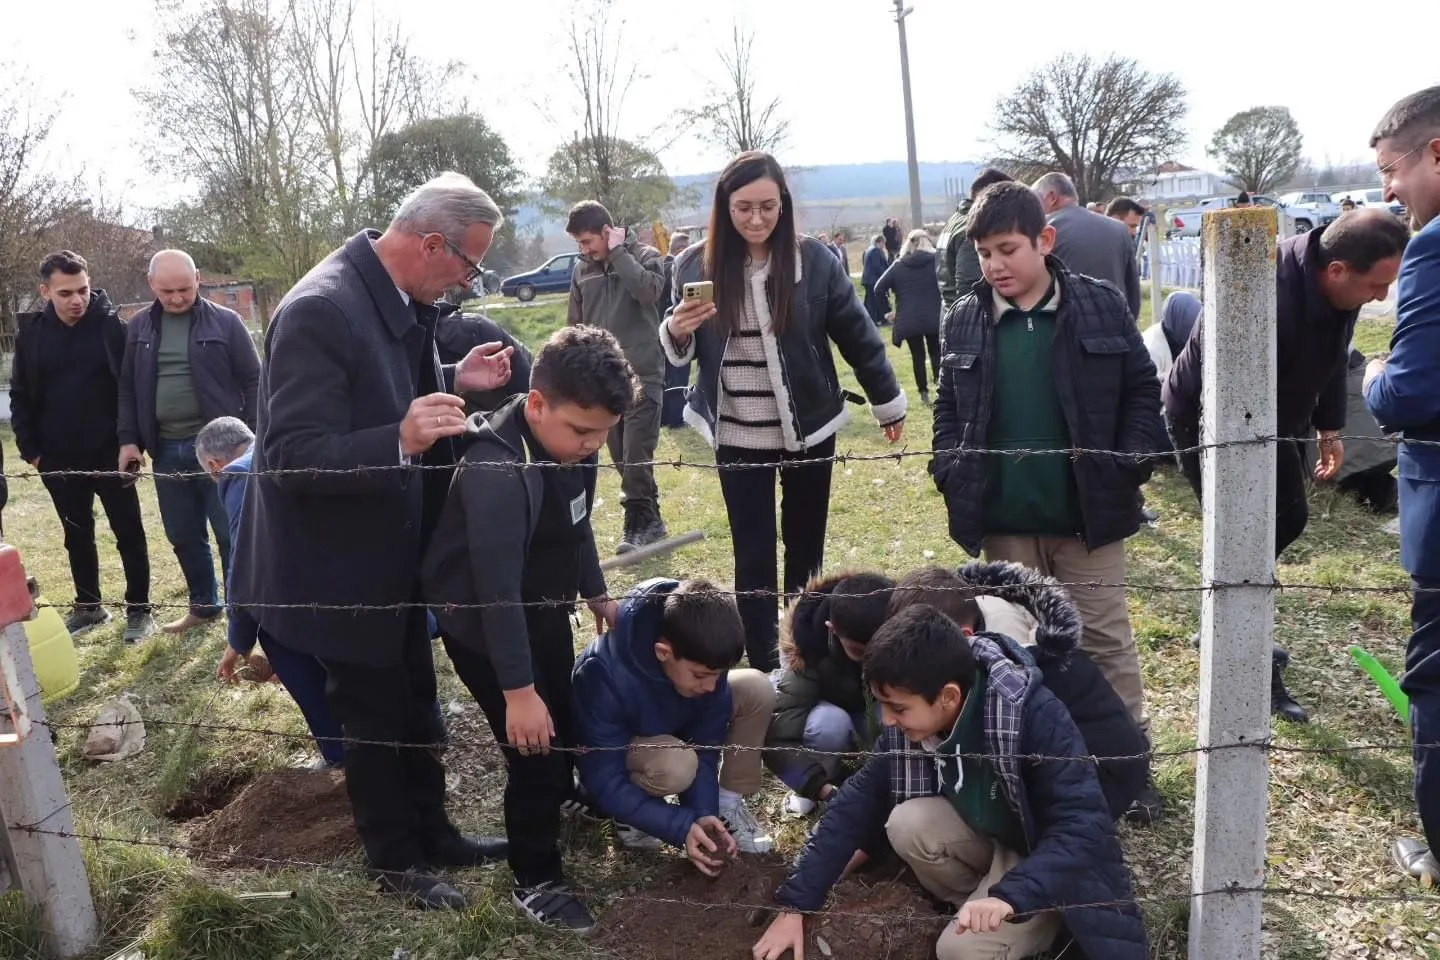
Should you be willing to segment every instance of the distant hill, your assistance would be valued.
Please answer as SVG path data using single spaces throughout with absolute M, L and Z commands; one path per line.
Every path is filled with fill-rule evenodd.
M 799 202 L 802 229 L 814 232 L 838 229 L 877 228 L 887 215 L 908 219 L 909 191 L 907 164 L 901 160 L 874 163 L 825 165 L 787 169 L 790 187 Z M 967 162 L 921 162 L 919 166 L 923 211 L 927 220 L 940 219 L 950 213 L 946 193 L 946 178 L 959 180 L 964 190 L 982 166 Z M 547 217 L 536 204 L 523 205 L 514 218 L 522 233 L 538 228 L 542 231 L 547 252 L 560 252 L 574 246 L 563 231 L 563 221 Z M 704 201 L 696 209 L 676 211 L 676 222 L 698 222 L 708 218 L 708 209 L 718 171 L 675 176 L 677 187 L 696 187 Z

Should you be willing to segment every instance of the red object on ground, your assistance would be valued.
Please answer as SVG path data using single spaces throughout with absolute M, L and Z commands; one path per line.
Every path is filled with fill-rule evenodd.
M 18 549 L 8 544 L 0 544 L 0 628 L 30 619 L 34 605 L 28 586 L 27 578 Z

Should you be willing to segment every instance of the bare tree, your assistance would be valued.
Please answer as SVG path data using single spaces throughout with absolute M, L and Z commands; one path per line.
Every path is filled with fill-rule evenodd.
M 1301 163 L 1303 140 L 1299 127 L 1288 109 L 1282 106 L 1260 106 L 1236 113 L 1215 133 L 1206 152 L 1221 161 L 1225 173 L 1237 187 L 1255 193 L 1264 193 L 1289 180 Z
M 1103 199 L 1115 191 L 1117 181 L 1133 170 L 1151 167 L 1174 154 L 1185 142 L 1186 91 L 1172 74 L 1152 74 L 1134 60 L 1113 55 L 1101 62 L 1084 55 L 1065 54 L 1036 71 L 997 104 L 992 126 L 998 161 L 1023 177 L 1055 169 L 1072 177 L 1083 201 Z
M 613 0 L 599 0 L 598 4 L 572 4 L 568 33 L 569 59 L 566 70 L 580 101 L 578 109 L 580 128 L 562 149 L 566 155 L 566 164 L 574 173 L 575 180 L 584 185 L 590 197 L 613 209 L 623 176 L 620 162 L 622 153 L 634 153 L 619 137 L 619 121 L 624 101 L 639 71 L 632 61 L 629 67 L 621 63 L 625 22 L 614 17 Z
M 686 120 L 700 129 L 702 137 L 722 150 L 729 158 L 752 149 L 774 153 L 788 138 L 789 121 L 780 115 L 780 100 L 777 96 L 764 103 L 756 92 L 756 72 L 752 59 L 755 34 L 737 20 L 732 23 L 729 45 L 716 50 L 725 74 L 723 86 L 712 87 L 705 105 L 686 112 Z
M 58 178 L 45 170 L 42 152 L 53 116 L 41 110 L 21 86 L 7 82 L 0 86 L 0 333 L 14 333 L 14 314 L 31 300 L 37 283 L 35 272 L 46 245 L 46 231 L 53 226 L 70 206 L 76 193 L 76 182 Z

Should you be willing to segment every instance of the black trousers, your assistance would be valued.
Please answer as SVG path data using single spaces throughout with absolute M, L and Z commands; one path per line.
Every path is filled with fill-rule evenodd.
M 935 332 L 906 338 L 904 342 L 908 347 L 911 355 L 913 371 L 917 387 L 921 393 L 928 393 L 928 382 L 926 372 L 926 352 L 928 352 L 930 367 L 933 377 L 938 384 L 940 364 L 940 352 L 939 333 Z
M 434 748 L 377 746 L 347 743 L 344 749 L 346 782 L 357 829 L 371 868 L 400 871 L 425 864 L 427 845 L 454 831 L 444 809 L 446 783 L 440 751 L 446 733 L 439 711 L 431 645 L 424 608 L 415 607 L 403 612 L 406 633 L 400 662 L 384 666 L 369 666 L 321 658 L 327 677 L 325 695 L 347 739 L 414 744 L 434 744 Z
M 562 804 L 573 789 L 573 754 L 553 750 L 548 754 L 524 756 L 507 746 L 502 747 L 508 773 L 503 802 L 504 819 L 509 846 L 509 863 L 517 886 L 528 887 L 547 882 L 564 882 L 559 844 Z M 528 608 L 526 617 L 535 689 L 550 712 L 556 733 L 552 746 L 573 747 L 571 676 L 575 659 L 573 635 L 568 611 L 562 608 Z M 475 698 L 487 720 L 497 743 L 507 744 L 505 696 L 488 657 L 446 635 L 443 642 L 459 677 Z
M 822 568 L 833 462 L 825 458 L 822 462 L 793 466 L 719 470 L 720 484 L 728 515 L 734 553 L 734 579 L 737 592 L 760 591 L 757 595 L 739 597 L 738 604 L 746 633 L 747 658 L 751 667 L 768 673 L 778 667 L 777 542 L 775 489 L 777 473 L 781 490 L 779 536 L 784 552 L 784 593 L 796 594 Z M 717 462 L 723 465 L 782 462 L 832 457 L 835 447 L 834 436 L 801 453 L 722 446 L 717 450 Z
M 78 604 L 93 605 L 101 602 L 98 553 L 95 538 L 94 500 L 98 496 L 114 536 L 126 578 L 125 599 L 129 613 L 148 610 L 150 577 L 147 543 L 137 491 L 133 484 L 128 485 L 117 475 L 58 475 L 66 471 L 117 471 L 118 449 L 115 454 L 92 457 L 67 457 L 60 455 L 42 455 L 40 473 L 60 519 Z
M 1274 555 L 1277 559 L 1285 549 L 1302 535 L 1308 523 L 1308 506 L 1303 441 L 1292 439 L 1282 439 L 1275 444 L 1276 470 L 1275 476 L 1276 514 L 1274 538 Z M 1199 500 L 1201 496 L 1201 473 L 1200 456 L 1198 451 L 1180 454 L 1181 470 Z M 1198 436 L 1191 436 L 1184 430 L 1174 430 L 1172 434 L 1175 447 L 1181 449 L 1198 446 Z

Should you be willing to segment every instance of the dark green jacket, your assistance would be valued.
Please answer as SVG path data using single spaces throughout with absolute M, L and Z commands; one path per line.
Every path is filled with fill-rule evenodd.
M 973 204 L 972 199 L 966 198 L 960 203 L 937 240 L 937 272 L 942 300 L 942 310 L 947 313 L 955 302 L 966 294 L 982 276 L 978 256 L 973 245 L 966 236 L 969 212 Z

